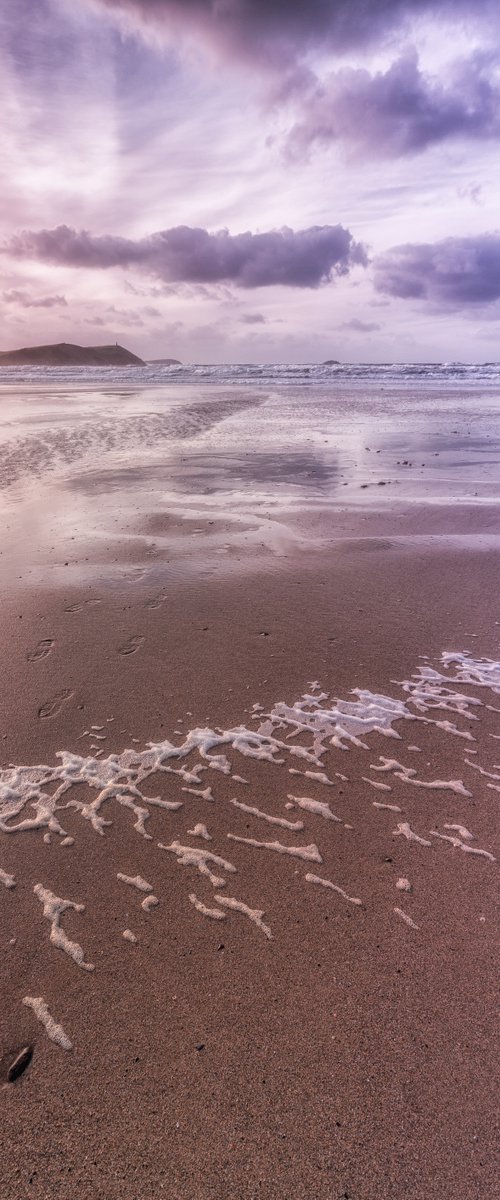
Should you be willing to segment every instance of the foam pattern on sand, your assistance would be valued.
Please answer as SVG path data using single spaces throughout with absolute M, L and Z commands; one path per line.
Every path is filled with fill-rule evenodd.
M 350 698 L 333 698 L 315 682 L 294 704 L 281 700 L 265 711 L 261 704 L 251 705 L 247 724 L 196 728 L 140 747 L 138 742 L 118 753 L 60 751 L 52 765 L 11 765 L 0 770 L 0 831 L 6 839 L 26 832 L 53 848 L 40 847 L 40 861 L 57 871 L 56 843 L 68 847 L 63 859 L 80 854 L 79 824 L 104 839 L 114 821 L 131 827 L 139 836 L 135 874 L 113 873 L 121 884 L 123 938 L 133 944 L 139 940 L 144 956 L 155 934 L 165 937 L 176 918 L 175 891 L 185 896 L 184 908 L 206 939 L 211 937 L 210 923 L 226 921 L 229 935 L 240 942 L 253 936 L 240 919 L 243 915 L 263 937 L 253 939 L 261 954 L 273 952 L 271 924 L 264 921 L 265 909 L 280 903 L 270 883 L 288 878 L 318 916 L 333 893 L 346 903 L 335 905 L 336 921 L 349 921 L 349 906 L 357 907 L 362 923 L 377 906 L 426 937 L 426 894 L 420 875 L 431 863 L 444 872 L 474 872 L 480 888 L 497 860 L 481 831 L 481 815 L 498 785 L 500 768 L 492 759 L 498 709 L 487 701 L 487 690 L 500 695 L 500 662 L 447 651 L 435 668 L 427 661 L 390 696 L 356 687 Z M 50 926 L 50 944 L 68 955 L 83 972 L 94 971 L 79 943 L 70 939 L 60 922 L 69 909 L 84 919 L 88 910 L 104 928 L 92 870 L 85 884 L 85 859 L 78 858 L 79 893 L 88 905 L 62 898 L 40 883 L 30 884 Z M 366 861 L 380 862 L 380 839 L 387 839 L 388 862 L 395 861 L 395 875 L 387 880 L 385 899 L 367 889 Z M 456 778 L 443 778 L 431 759 L 449 737 L 453 739 Z M 418 772 L 404 762 L 412 747 L 416 721 L 430 746 Z M 53 1039 L 63 1046 L 67 1035 L 51 1018 L 43 998 L 24 997 L 46 1028 L 61 1032 Z M 127 929 L 127 888 L 143 893 L 136 911 L 137 933 Z M 309 797 L 286 792 L 290 774 L 308 780 Z M 398 739 L 398 758 L 379 755 L 380 737 Z M 260 840 L 263 822 L 283 829 L 283 840 Z M 233 782 L 247 783 L 248 803 L 227 795 Z M 209 803 L 214 837 L 198 818 L 201 802 Z M 249 780 L 237 773 L 240 758 L 253 759 L 254 769 Z M 394 887 L 406 893 L 410 913 L 394 907 Z M 226 893 L 227 878 L 235 876 L 245 901 Z M 0 870 L 0 883 L 11 889 L 17 881 L 6 870 Z M 348 774 L 335 768 L 351 753 L 353 766 Z M 227 837 L 234 848 L 234 862 L 227 859 L 222 848 Z M 409 860 L 418 874 L 415 889 L 408 883 Z M 324 864 L 324 875 L 312 874 L 303 864 Z M 360 901 L 353 868 L 359 848 Z M 300 821 L 286 817 L 282 809 L 300 809 Z M 286 903 L 275 928 L 281 931 L 287 919 Z M 391 794 L 390 801 L 372 799 L 374 790 Z M 8 903 L 13 905 L 26 880 L 19 876 L 19 886 Z M 488 717 L 487 738 L 481 738 L 483 713 Z M 199 880 L 200 896 L 192 890 L 194 877 Z M 91 726 L 91 737 L 98 737 L 99 726 Z M 148 913 L 160 905 L 153 923 Z M 329 800 L 320 797 L 325 786 Z
M 193 904 L 197 911 L 201 913 L 205 917 L 216 920 L 222 920 L 226 919 L 226 914 L 220 909 L 216 909 L 209 907 L 199 900 L 194 893 L 189 893 L 189 901 Z
M 320 885 L 326 888 L 334 891 L 341 895 L 348 902 L 358 906 L 362 906 L 362 901 L 361 899 L 349 896 L 347 892 L 340 886 L 328 880 L 309 872 L 305 876 L 305 880 L 310 883 Z
M 143 892 L 150 892 L 153 890 L 151 885 L 139 875 L 132 877 L 119 872 L 117 875 L 117 879 Z
M 298 797 L 292 794 L 288 794 L 288 799 L 293 806 L 297 806 L 312 814 L 320 816 L 331 821 L 340 822 L 340 818 L 331 812 L 330 808 L 328 803 L 319 801 L 308 797 Z
M 159 848 L 176 855 L 179 865 L 189 867 L 195 867 L 200 873 L 208 878 L 213 886 L 218 888 L 225 886 L 225 879 L 215 875 L 207 864 L 212 863 L 227 872 L 233 873 L 237 870 L 234 865 L 216 854 L 209 851 L 181 845 L 178 841 L 174 841 L 168 846 L 158 842 Z
M 438 709 L 474 719 L 477 714 L 472 710 L 483 702 L 449 686 L 451 678 L 427 666 L 419 667 L 416 676 L 400 684 L 407 699 L 379 695 L 364 689 L 354 689 L 355 701 L 329 701 L 326 693 L 306 694 L 291 706 L 280 700 L 267 714 L 253 713 L 251 718 L 261 723 L 256 730 L 242 725 L 226 730 L 195 728 L 178 745 L 168 739 L 150 743 L 145 750 L 129 749 L 100 758 L 60 750 L 56 765 L 14 766 L 0 770 L 0 828 L 4 833 L 41 829 L 66 838 L 58 813 L 72 807 L 102 836 L 110 822 L 102 813 L 113 802 L 132 811 L 135 830 L 148 840 L 150 836 L 145 827 L 152 806 L 177 812 L 182 806 L 182 800 L 145 795 L 140 786 L 153 774 L 169 773 L 199 787 L 193 794 L 204 799 L 213 799 L 209 788 L 200 789 L 199 773 L 204 767 L 231 775 L 231 764 L 225 754 L 212 752 L 226 746 L 246 757 L 279 765 L 287 761 L 288 756 L 298 757 L 318 768 L 331 746 L 345 751 L 352 747 L 369 748 L 365 739 L 371 732 L 400 739 L 402 734 L 392 727 L 398 722 L 419 721 L 439 727 L 443 723 L 426 714 Z M 477 687 L 498 686 L 496 663 L 447 654 L 442 657 L 451 663 L 459 662 L 459 671 L 452 681 L 469 675 Z M 422 788 L 448 789 L 464 795 L 470 794 L 461 780 L 417 780 L 415 770 L 389 758 L 371 769 L 395 772 L 395 776 Z M 85 785 L 92 795 L 88 802 L 65 796 L 76 785 Z M 295 737 L 309 734 L 309 746 L 293 744 Z M 322 772 L 309 773 L 318 782 L 333 782 Z M 187 766 L 183 761 L 194 755 L 200 758 Z M 30 814 L 16 822 L 26 808 Z M 181 760 L 181 766 L 172 767 L 173 760 Z
M 199 822 L 194 825 L 193 829 L 188 829 L 187 832 L 188 836 L 198 837 L 206 841 L 211 841 L 212 839 L 205 824 Z
M 72 1043 L 67 1035 L 61 1025 L 56 1022 L 50 1013 L 47 1005 L 42 997 L 37 997 L 25 996 L 22 1001 L 24 1005 L 32 1009 L 36 1017 L 44 1027 L 48 1037 L 56 1044 L 66 1051 L 71 1051 L 73 1047 Z
M 253 806 L 247 805 L 234 798 L 230 801 L 234 806 L 246 813 L 257 817 L 273 825 L 279 826 L 293 832 L 301 831 L 305 828 L 303 821 L 291 822 L 285 818 L 274 816 L 264 812 L 258 808 Z
M 51 923 L 50 940 L 53 945 L 64 952 L 82 969 L 86 971 L 94 971 L 94 965 L 85 961 L 83 949 L 78 943 L 68 938 L 60 923 L 62 915 L 69 909 L 73 909 L 76 913 L 84 913 L 85 905 L 60 898 L 40 884 L 36 884 L 33 889 L 34 893 L 43 905 L 43 916 Z
M 415 778 L 416 774 L 416 769 L 406 766 L 404 766 L 395 760 L 380 756 L 381 766 L 370 764 L 371 769 L 375 771 L 384 771 L 393 772 L 397 778 L 412 785 L 432 790 L 450 790 L 456 794 L 465 796 L 470 798 L 472 793 L 466 789 L 462 780 L 434 780 L 426 781 Z
M 410 916 L 398 907 L 394 907 L 394 912 L 399 918 L 411 928 L 417 930 L 419 929 L 419 927 Z
M 268 939 L 272 939 L 272 933 L 270 927 L 263 923 L 264 911 L 253 909 L 240 900 L 226 895 L 216 895 L 217 902 L 248 917 L 264 934 Z
M 268 842 L 264 842 L 251 838 L 246 838 L 228 832 L 227 837 L 233 841 L 241 843 L 257 848 L 273 851 L 282 855 L 288 855 L 308 861 L 322 863 L 322 859 L 317 846 L 313 843 L 306 846 L 296 846 L 284 845 L 278 841 Z

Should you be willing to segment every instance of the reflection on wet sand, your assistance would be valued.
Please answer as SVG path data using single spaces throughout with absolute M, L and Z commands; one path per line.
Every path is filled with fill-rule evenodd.
M 429 383 L 375 391 L 353 380 L 338 387 L 306 388 L 302 383 L 214 388 L 213 384 L 113 389 L 69 384 L 56 390 L 23 387 L 18 394 L 4 394 L 0 425 L 0 503 L 4 514 L 2 556 L 7 577 L 33 583 L 117 579 L 123 565 L 147 564 L 153 581 L 162 587 L 162 570 L 190 574 L 268 568 L 300 550 L 311 554 L 336 545 L 346 551 L 362 546 L 373 552 L 412 538 L 472 537 L 496 535 L 499 449 L 496 393 L 438 389 Z

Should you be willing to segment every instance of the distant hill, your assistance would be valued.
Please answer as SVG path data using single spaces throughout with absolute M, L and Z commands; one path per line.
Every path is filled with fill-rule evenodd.
M 145 365 L 143 360 L 117 344 L 113 345 L 84 347 L 66 343 L 21 348 L 13 351 L 0 352 L 0 366 L 30 365 L 51 366 L 76 366 L 80 365 L 107 366 Z
M 157 359 L 148 360 L 151 364 L 160 365 L 164 365 L 168 366 L 173 365 L 182 365 L 181 361 L 174 358 L 155 358 Z
M 339 361 L 330 359 L 331 360 L 326 360 L 320 365 L 328 366 L 341 365 Z

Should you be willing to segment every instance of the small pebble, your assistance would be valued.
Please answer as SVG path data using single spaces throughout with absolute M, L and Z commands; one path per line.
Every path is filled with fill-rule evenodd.
M 28 1044 L 20 1049 L 17 1053 L 7 1072 L 7 1082 L 12 1083 L 22 1075 L 29 1065 L 33 1056 L 33 1046 Z

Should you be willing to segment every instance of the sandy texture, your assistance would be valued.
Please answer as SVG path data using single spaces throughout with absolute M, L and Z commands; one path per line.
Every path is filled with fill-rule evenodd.
M 494 854 L 494 795 L 485 778 L 464 764 L 469 744 L 427 726 L 411 724 L 402 744 L 371 734 L 369 750 L 332 751 L 324 764 L 335 788 L 289 775 L 287 766 L 265 766 L 230 751 L 234 771 L 249 781 L 246 786 L 213 769 L 200 776 L 200 790 L 211 784 L 215 804 L 182 792 L 182 780 L 167 776 L 148 781 L 143 792 L 185 802 L 177 812 L 151 808 L 149 843 L 133 829 L 132 813 L 114 804 L 102 838 L 73 809 L 58 814 L 75 845 L 44 842 L 40 832 L 2 836 L 2 868 L 16 876 L 17 888 L 1 891 L 3 942 L 2 1062 L 7 1065 L 20 1045 L 35 1043 L 29 1070 L 2 1091 L 2 1197 L 95 1200 L 207 1200 L 224 1196 L 246 1200 L 421 1200 L 469 1200 L 494 1194 L 494 1080 L 491 1065 L 494 980 L 493 933 L 496 866 L 437 840 L 429 850 L 392 834 L 401 819 L 423 834 L 445 822 L 465 825 Z M 4 606 L 1 734 L 2 764 L 52 762 L 58 750 L 116 752 L 211 722 L 213 727 L 249 722 L 251 705 L 296 700 L 312 680 L 344 698 L 356 686 L 395 695 L 391 680 L 407 679 L 422 655 L 458 647 L 498 657 L 495 586 L 499 560 L 492 554 L 398 550 L 389 544 L 368 555 L 347 547 L 341 555 L 291 562 L 279 573 L 202 583 L 166 579 L 161 592 L 139 582 L 89 589 L 11 593 Z M 227 840 L 227 833 L 262 840 L 263 821 L 230 804 L 232 797 L 284 818 L 289 791 L 330 803 L 342 825 L 300 810 L 307 830 L 279 838 L 319 844 L 324 863 L 314 871 L 363 902 L 349 905 L 340 893 L 305 882 L 307 863 Z M 214 909 L 215 889 L 193 868 L 182 867 L 156 843 L 206 844 L 186 833 L 199 820 L 207 823 L 210 850 L 236 864 L 225 891 L 263 914 L 272 939 L 227 906 L 225 921 L 207 920 L 189 900 L 190 892 Z M 373 806 L 377 793 L 362 780 L 382 755 L 394 755 L 425 778 L 466 779 L 474 799 L 414 787 L 383 773 L 402 816 Z M 40 905 L 31 891 L 35 882 L 86 906 L 84 916 L 68 911 L 62 919 L 68 937 L 80 939 L 96 970 L 88 975 L 50 945 Z M 51 1043 L 21 998 L 40 995 L 73 1044 L 70 1056 Z M 498 760 L 498 713 L 482 710 L 480 763 L 489 768 Z M 140 893 L 119 883 L 117 872 L 150 880 L 160 905 L 143 912 Z M 413 885 L 403 904 L 418 931 L 396 916 L 397 880 L 404 875 Z M 126 927 L 138 937 L 134 945 L 122 939 Z

